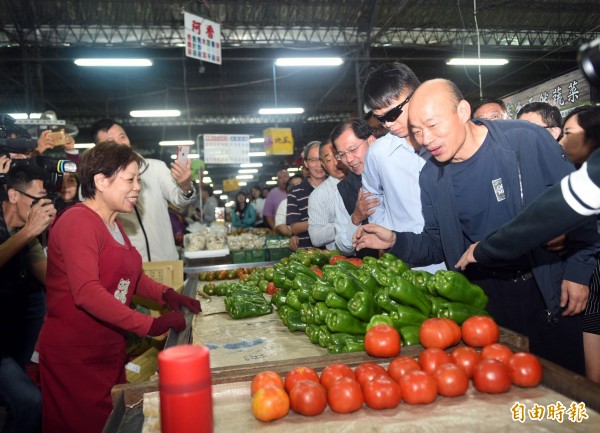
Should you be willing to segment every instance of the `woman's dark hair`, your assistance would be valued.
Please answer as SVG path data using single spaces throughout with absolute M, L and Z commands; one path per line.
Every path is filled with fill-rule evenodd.
M 241 215 L 244 212 L 248 205 L 248 204 L 245 199 L 244 202 L 244 206 L 245 207 L 241 208 L 239 203 L 238 198 L 242 194 L 246 200 L 248 196 L 248 194 L 244 191 L 240 191 L 236 194 L 235 201 L 235 206 L 236 212 Z
M 83 198 L 94 198 L 97 190 L 94 179 L 95 174 L 101 174 L 108 178 L 112 177 L 118 172 L 124 170 L 127 166 L 133 162 L 137 163 L 142 173 L 146 167 L 146 163 L 143 157 L 130 147 L 110 141 L 101 143 L 86 151 L 83 155 L 80 162 L 81 194 Z

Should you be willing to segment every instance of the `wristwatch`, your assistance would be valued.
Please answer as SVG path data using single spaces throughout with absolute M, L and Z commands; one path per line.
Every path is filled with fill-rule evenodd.
M 190 198 L 193 196 L 194 192 L 195 192 L 193 187 L 192 186 L 188 192 L 182 190 L 183 192 L 184 197 L 189 199 Z

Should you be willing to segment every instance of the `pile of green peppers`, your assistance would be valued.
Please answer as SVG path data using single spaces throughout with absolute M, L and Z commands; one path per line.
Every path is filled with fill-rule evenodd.
M 370 327 L 382 323 L 392 325 L 399 331 L 404 345 L 419 344 L 419 330 L 422 323 L 429 317 L 447 317 L 459 323 L 474 315 L 489 315 L 485 310 L 487 297 L 481 288 L 469 282 L 462 274 L 451 271 L 440 271 L 435 274 L 413 270 L 404 262 L 388 252 L 380 258 L 368 257 L 358 266 L 342 260 L 319 266 L 322 276 L 316 274 L 310 266 L 315 264 L 309 256 L 297 251 L 286 263 L 274 265 L 274 283 L 283 290 L 272 297 L 272 301 L 284 323 L 291 331 L 304 331 L 312 342 L 328 349 L 330 353 L 364 351 L 364 335 Z

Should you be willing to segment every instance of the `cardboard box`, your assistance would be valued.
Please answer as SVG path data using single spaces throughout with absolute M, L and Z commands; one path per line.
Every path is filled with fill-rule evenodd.
M 172 288 L 180 293 L 183 289 L 184 285 L 184 281 L 183 260 L 178 260 L 174 261 L 144 262 L 142 265 L 144 273 L 151 278 L 164 284 Z M 135 295 L 133 297 L 133 302 L 137 305 L 144 306 L 150 310 L 150 315 L 157 318 L 164 307 L 155 302 Z
M 159 351 L 159 349 L 155 347 L 151 347 L 141 355 L 125 365 L 126 373 L 126 379 L 128 383 L 144 382 L 150 379 L 151 376 L 157 372 L 158 363 L 157 358 Z

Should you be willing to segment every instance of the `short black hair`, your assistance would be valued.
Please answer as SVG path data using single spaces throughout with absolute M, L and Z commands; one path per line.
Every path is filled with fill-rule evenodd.
M 561 127 L 562 123 L 562 117 L 559 108 L 548 103 L 544 102 L 532 102 L 527 104 L 520 108 L 516 116 L 518 120 L 522 115 L 529 113 L 538 113 L 546 126 L 547 127 Z
M 371 110 L 381 109 L 390 106 L 400 95 L 404 89 L 408 89 L 411 94 L 421 83 L 413 71 L 405 64 L 397 62 L 383 64 L 369 74 L 363 88 L 363 97 L 365 105 Z
M 493 103 L 498 104 L 505 113 L 507 112 L 507 109 L 505 104 L 503 100 L 499 98 L 482 98 L 473 104 L 472 109 L 472 116 L 482 105 Z
M 208 184 L 202 183 L 201 186 L 201 190 L 203 191 L 207 191 L 209 197 L 213 196 L 213 188 Z
M 27 188 L 32 181 L 37 180 L 44 181 L 46 176 L 44 169 L 34 164 L 30 164 L 26 165 L 18 165 L 14 167 L 11 167 L 6 176 L 6 183 L 7 189 L 13 189 L 22 190 Z
M 91 126 L 90 131 L 93 143 L 97 143 L 97 136 L 100 131 L 106 132 L 110 129 L 115 125 L 123 127 L 122 125 L 113 119 L 106 118 L 97 121 Z
M 341 135 L 344 131 L 348 129 L 352 129 L 355 136 L 362 140 L 368 139 L 367 138 L 372 135 L 372 130 L 370 126 L 366 120 L 357 118 L 355 118 L 342 122 L 335 127 L 332 131 L 330 135 L 330 140 L 337 152 L 337 147 L 335 142 Z

